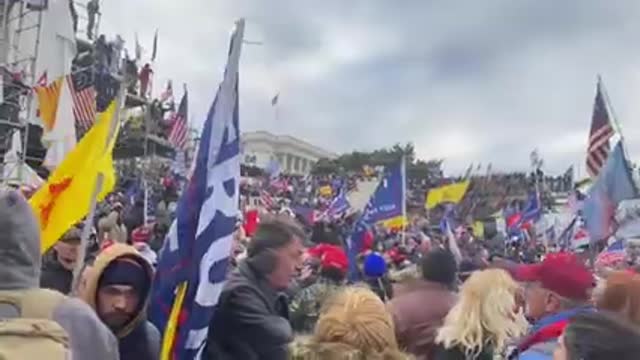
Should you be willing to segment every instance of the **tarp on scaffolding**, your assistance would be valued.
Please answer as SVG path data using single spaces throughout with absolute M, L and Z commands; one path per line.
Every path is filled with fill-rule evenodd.
M 35 170 L 25 163 L 21 157 L 22 147 L 21 132 L 16 130 L 13 134 L 10 149 L 5 153 L 2 171 L 2 184 L 7 185 L 18 186 L 23 185 L 35 187 L 39 187 L 44 183 L 43 179 L 39 177 Z

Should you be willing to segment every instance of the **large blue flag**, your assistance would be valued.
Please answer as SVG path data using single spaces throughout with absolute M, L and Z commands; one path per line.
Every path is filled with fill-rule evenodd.
M 357 256 L 362 250 L 364 242 L 364 237 L 368 229 L 376 223 L 389 220 L 395 219 L 400 217 L 404 218 L 405 194 L 406 181 L 404 159 L 400 162 L 385 169 L 384 175 L 364 209 L 363 213 L 355 225 L 354 230 L 349 239 L 348 244 L 349 268 L 349 277 L 352 282 L 358 280 L 358 273 L 356 263 Z
M 169 325 L 170 313 L 176 298 L 176 288 L 187 282 L 186 290 L 180 311 L 178 328 L 171 359 L 191 359 L 199 357 L 206 341 L 209 323 L 211 319 L 226 277 L 234 230 L 238 213 L 240 167 L 238 81 L 239 61 L 244 31 L 244 20 L 239 20 L 232 36 L 224 77 L 204 124 L 192 174 L 178 203 L 176 218 L 170 229 L 161 252 L 153 287 L 152 300 L 149 313 L 151 321 L 164 333 Z
M 390 220 L 404 215 L 405 187 L 405 175 L 403 161 L 385 169 L 384 175 L 366 207 L 363 216 L 368 224 L 373 224 L 378 222 Z
M 607 239 L 615 230 L 613 226 L 614 215 L 618 205 L 621 201 L 637 197 L 637 190 L 633 180 L 631 170 L 625 157 L 621 140 L 613 149 L 604 166 L 601 170 L 595 182 L 589 190 L 588 196 L 584 203 L 583 210 L 583 214 L 586 224 L 586 228 L 592 241 L 598 241 Z

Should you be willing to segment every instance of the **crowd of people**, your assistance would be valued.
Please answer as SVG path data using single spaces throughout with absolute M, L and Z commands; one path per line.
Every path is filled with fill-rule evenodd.
M 536 249 L 536 256 L 522 257 L 487 238 L 478 237 L 463 227 L 453 237 L 433 229 L 425 215 L 415 215 L 403 234 L 399 229 L 375 228 L 368 230 L 355 265 L 351 263 L 347 245 L 358 214 L 349 212 L 338 218 L 319 218 L 312 222 L 287 209 L 311 204 L 320 212 L 331 198 L 318 191 L 321 187 L 345 186 L 353 192 L 363 175 L 356 174 L 345 180 L 339 176 L 310 178 L 279 177 L 243 185 L 244 199 L 268 190 L 277 199 L 270 208 L 262 207 L 256 229 L 247 228 L 246 219 L 238 218 L 227 281 L 221 293 L 202 357 L 209 359 L 436 359 L 553 359 L 557 360 L 636 359 L 640 353 L 640 276 L 634 270 L 636 258 L 628 258 L 617 269 L 592 269 L 582 256 L 568 252 L 552 253 Z M 143 214 L 149 210 L 139 193 L 127 194 L 123 186 L 100 204 L 85 257 L 81 258 L 82 223 L 70 229 L 47 254 L 40 255 L 38 222 L 26 200 L 30 193 L 6 192 L 0 195 L 0 226 L 3 230 L 0 272 L 0 318 L 43 318 L 61 327 L 73 359 L 159 359 L 162 335 L 146 317 L 157 258 L 174 215 L 177 186 L 163 180 L 154 193 L 153 222 L 145 221 Z M 4 334 L 0 324 L 0 354 Z

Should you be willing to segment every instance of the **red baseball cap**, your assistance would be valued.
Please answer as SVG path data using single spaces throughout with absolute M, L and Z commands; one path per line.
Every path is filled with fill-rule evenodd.
M 555 254 L 549 254 L 541 263 L 529 265 L 524 265 L 518 266 L 515 270 L 515 279 L 522 282 L 537 282 L 541 284 L 543 288 L 554 292 L 563 297 L 574 300 L 588 300 L 590 295 L 590 290 L 595 286 L 595 281 L 592 274 L 577 256 L 571 253 L 559 253 Z
M 348 260 L 347 256 L 344 251 L 338 247 L 333 247 L 335 248 L 326 249 L 324 253 L 321 257 L 321 268 L 326 269 L 331 268 L 335 268 L 339 270 L 343 273 L 346 273 L 348 269 Z

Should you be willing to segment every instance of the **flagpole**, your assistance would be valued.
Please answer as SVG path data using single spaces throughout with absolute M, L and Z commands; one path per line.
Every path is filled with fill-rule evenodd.
M 604 98 L 608 112 L 611 116 L 612 124 L 615 128 L 614 130 L 619 134 L 625 159 L 629 159 L 628 152 L 626 148 L 625 141 L 621 126 L 619 122 L 605 86 L 600 74 L 598 74 L 598 84 Z
M 401 168 L 402 190 L 402 236 L 401 240 L 403 245 L 406 246 L 406 234 L 408 219 L 407 220 L 406 197 L 407 197 L 406 190 L 407 186 L 406 169 L 406 157 L 404 154 L 401 159 Z
M 622 140 L 624 140 L 624 138 L 620 124 L 616 115 L 604 83 L 600 74 L 598 74 L 597 79 L 599 85 L 607 107 L 612 119 L 611 119 L 615 128 Z
M 91 199 L 89 211 L 84 223 L 81 235 L 81 240 L 77 260 L 73 272 L 72 290 L 76 291 L 80 280 L 88 245 L 88 241 L 91 234 L 91 230 L 94 222 L 97 199 L 104 182 L 104 173 L 98 172 Z M 110 124 L 109 134 L 106 140 L 104 152 L 108 151 L 110 145 L 116 132 L 120 119 L 121 108 L 123 105 L 126 88 L 123 80 L 119 79 L 121 82 L 120 91 L 116 99 L 116 109 Z

